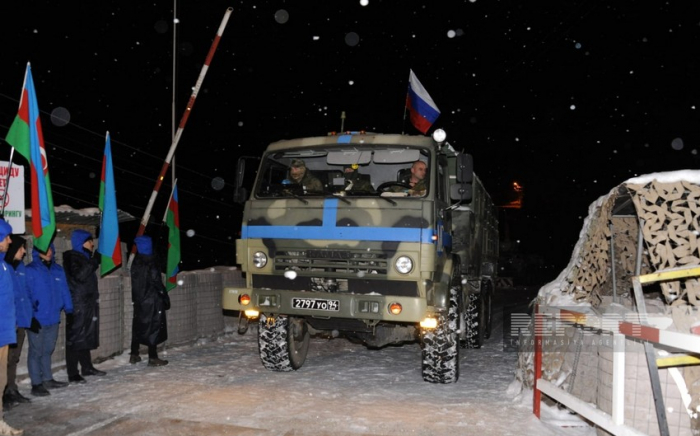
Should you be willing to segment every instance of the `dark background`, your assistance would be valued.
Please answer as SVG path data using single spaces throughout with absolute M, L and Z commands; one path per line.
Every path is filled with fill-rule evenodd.
M 700 68 L 700 8 L 692 1 L 567 1 L 540 5 L 513 1 L 369 1 L 365 7 L 358 1 L 177 1 L 176 124 L 180 119 L 227 6 L 234 9 L 175 154 L 181 217 L 183 270 L 235 264 L 234 243 L 240 228 L 241 206 L 232 202 L 235 162 L 240 155 L 258 155 L 270 141 L 323 134 L 340 129 L 340 113 L 346 111 L 345 130 L 419 134 L 403 117 L 409 67 L 414 71 L 442 112 L 434 126 L 446 130 L 451 145 L 474 155 L 476 171 L 499 206 L 511 200 L 514 180 L 525 188 L 522 209 L 501 209 L 501 230 L 504 247 L 533 262 L 551 280 L 568 262 L 590 203 L 630 177 L 642 174 L 698 167 L 698 108 Z M 105 133 L 110 130 L 119 208 L 141 218 L 171 143 L 173 71 L 173 1 L 132 2 L 105 0 L 4 2 L 0 8 L 0 139 L 4 137 L 17 112 L 26 63 L 31 62 L 43 124 L 55 204 L 81 208 L 96 207 Z M 171 185 L 168 174 L 146 232 L 157 237 Z M 122 240 L 131 243 L 138 223 L 122 227 Z M 51 114 L 66 109 L 71 123 L 54 123 Z M 0 142 L 0 158 L 9 156 L 9 145 Z M 218 176 L 227 183 L 218 191 L 211 183 Z

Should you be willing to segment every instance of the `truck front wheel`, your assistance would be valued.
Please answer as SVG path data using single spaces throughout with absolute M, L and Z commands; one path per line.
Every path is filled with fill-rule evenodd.
M 298 369 L 303 365 L 308 351 L 309 341 L 309 334 L 304 320 L 300 318 L 291 318 L 286 316 L 270 317 L 261 314 L 258 335 L 259 354 L 264 367 L 272 371 L 285 372 Z
M 437 328 L 423 331 L 422 372 L 424 380 L 433 383 L 455 383 L 459 377 L 459 340 L 458 336 L 459 304 L 458 300 L 461 289 L 457 286 L 453 286 L 450 290 L 450 300 L 447 314 L 441 316 Z

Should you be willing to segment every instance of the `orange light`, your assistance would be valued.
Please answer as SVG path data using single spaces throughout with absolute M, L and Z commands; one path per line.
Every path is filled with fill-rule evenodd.
M 394 302 L 389 305 L 389 312 L 394 315 L 399 315 L 402 311 L 402 307 L 400 303 Z
M 239 296 L 238 300 L 241 305 L 246 306 L 250 304 L 251 299 L 249 295 L 247 294 L 243 294 Z
M 437 319 L 433 317 L 428 317 L 426 318 L 420 322 L 420 326 L 423 328 L 428 329 L 433 329 L 437 327 Z

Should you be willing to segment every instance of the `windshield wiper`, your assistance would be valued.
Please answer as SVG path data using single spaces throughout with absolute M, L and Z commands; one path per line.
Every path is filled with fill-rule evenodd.
M 380 195 L 379 194 L 378 197 L 384 200 L 385 200 L 395 206 L 397 203 L 389 197 L 384 197 Z

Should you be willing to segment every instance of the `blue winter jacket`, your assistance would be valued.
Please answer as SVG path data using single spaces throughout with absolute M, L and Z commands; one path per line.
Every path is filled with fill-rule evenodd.
M 55 262 L 53 256 L 49 268 L 41 261 L 38 250 L 32 249 L 32 262 L 26 266 L 26 274 L 27 284 L 33 307 L 33 315 L 43 327 L 60 323 L 60 311 L 62 310 L 69 314 L 74 311 L 65 273 L 63 268 Z
M 13 271 L 10 265 L 3 260 L 0 260 L 0 308 L 2 308 L 2 316 L 0 316 L 0 347 L 10 344 L 16 343 L 16 327 L 15 310 L 13 286 Z
M 18 327 L 25 328 L 29 328 L 31 325 L 31 321 L 33 314 L 33 309 L 26 279 L 26 266 L 20 261 L 14 270 L 13 279 L 14 294 L 16 313 L 16 322 Z

